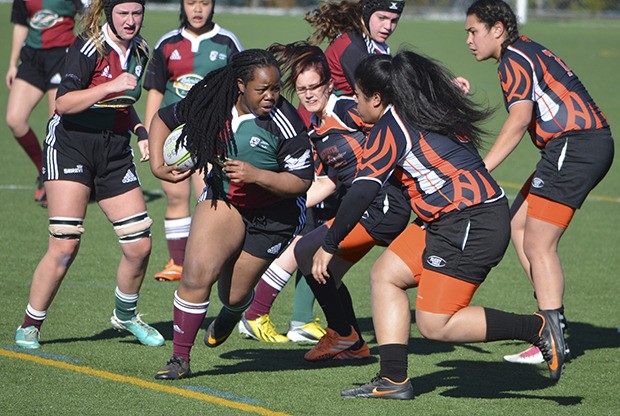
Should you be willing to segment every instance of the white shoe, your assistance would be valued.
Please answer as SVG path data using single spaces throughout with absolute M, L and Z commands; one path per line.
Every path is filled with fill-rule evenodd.
M 537 346 L 532 345 L 527 349 L 520 353 L 512 355 L 506 355 L 502 358 L 508 362 L 522 364 L 540 364 L 545 362 L 543 355 Z

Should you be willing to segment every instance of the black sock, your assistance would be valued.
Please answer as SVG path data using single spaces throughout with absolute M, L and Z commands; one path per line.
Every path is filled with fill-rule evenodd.
M 329 327 L 342 336 L 347 336 L 351 334 L 351 326 L 348 322 L 346 313 L 341 303 L 339 295 L 333 278 L 328 278 L 325 284 L 320 284 L 310 275 L 305 277 L 307 282 L 315 296 L 325 315 Z
M 407 378 L 408 364 L 408 345 L 400 344 L 387 344 L 379 346 L 380 364 L 380 371 L 379 375 L 382 377 L 388 378 L 394 382 L 399 383 L 405 381 Z
M 532 343 L 538 339 L 538 334 L 542 325 L 542 319 L 536 315 L 522 315 L 511 313 L 489 308 L 484 308 L 487 328 L 485 341 L 509 340 L 514 339 L 522 340 Z
M 358 349 L 363 344 L 364 340 L 356 317 L 351 298 L 350 293 L 343 282 L 338 290 L 338 294 L 349 325 L 353 326 L 353 327 L 359 336 L 360 339 L 356 345 L 351 348 Z

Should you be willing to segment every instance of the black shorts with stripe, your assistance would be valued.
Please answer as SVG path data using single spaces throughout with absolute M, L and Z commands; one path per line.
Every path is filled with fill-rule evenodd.
M 614 144 L 610 129 L 599 129 L 568 132 L 549 141 L 545 148 L 541 150 L 541 159 L 538 163 L 530 184 L 529 193 L 557 202 L 575 209 L 579 209 L 590 192 L 603 178 L 611 167 L 614 155 Z
M 426 230 L 426 247 L 423 254 L 423 267 L 427 269 L 478 285 L 483 282 L 491 269 L 502 259 L 510 241 L 510 216 L 507 199 L 503 196 L 501 199 L 490 203 L 474 205 L 461 211 L 453 211 L 428 224 Z
M 64 180 L 82 183 L 91 188 L 93 196 L 97 201 L 123 194 L 135 188 L 140 187 L 140 183 L 133 160 L 134 156 L 130 143 L 129 133 L 121 134 L 108 131 L 90 131 L 62 120 L 61 116 L 53 115 L 48 124 L 48 131 L 44 145 L 43 175 L 45 180 Z
M 27 46 L 23 46 L 20 52 L 20 64 L 17 71 L 16 77 L 25 81 L 44 92 L 53 89 L 58 88 L 62 77 L 62 69 L 64 65 L 67 51 L 67 47 L 61 47 L 46 49 L 37 49 Z

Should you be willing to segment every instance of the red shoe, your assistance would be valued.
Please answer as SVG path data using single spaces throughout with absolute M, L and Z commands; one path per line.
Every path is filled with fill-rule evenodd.
M 176 281 L 180 280 L 182 275 L 183 267 L 175 264 L 171 258 L 163 270 L 155 274 L 154 278 L 159 281 Z
M 34 201 L 36 202 L 45 203 L 46 205 L 47 201 L 46 194 L 44 186 L 43 176 L 42 175 L 37 178 L 36 182 L 36 186 L 34 196 Z
M 328 327 L 326 330 L 326 334 L 320 339 L 316 346 L 309 351 L 304 355 L 304 359 L 308 361 L 323 361 L 332 359 L 343 352 L 349 350 L 359 341 L 359 337 L 356 331 L 351 326 L 351 334 L 345 338 L 332 329 Z

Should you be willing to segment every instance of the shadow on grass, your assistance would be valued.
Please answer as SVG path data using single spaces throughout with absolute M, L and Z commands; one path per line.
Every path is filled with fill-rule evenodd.
M 519 398 L 545 400 L 554 402 L 562 406 L 572 406 L 582 403 L 585 397 L 577 396 L 563 396 L 541 395 L 532 394 L 531 392 L 548 388 L 557 384 L 546 377 L 547 371 L 542 372 L 538 366 L 511 364 L 500 362 L 490 362 L 463 360 L 449 360 L 438 364 L 443 370 L 424 375 L 413 379 L 414 391 L 416 396 L 432 392 L 438 388 L 448 388 L 439 395 L 454 398 L 501 399 L 512 399 Z

